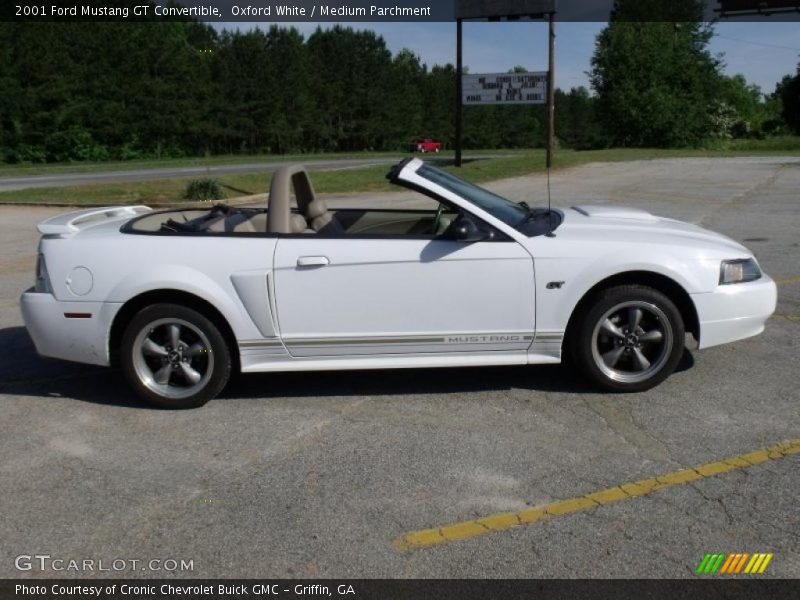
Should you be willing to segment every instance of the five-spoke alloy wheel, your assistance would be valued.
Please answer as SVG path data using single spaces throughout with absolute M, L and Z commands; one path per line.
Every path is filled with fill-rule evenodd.
M 158 304 L 145 308 L 134 317 L 125 332 L 122 342 L 122 364 L 126 375 L 137 392 L 149 402 L 163 408 L 191 408 L 200 406 L 220 392 L 230 376 L 231 362 L 229 350 L 223 337 L 214 323 L 198 312 L 180 305 Z
M 641 286 L 619 286 L 602 291 L 584 314 L 580 316 L 573 343 L 573 352 L 577 363 L 588 377 L 603 389 L 624 392 L 642 391 L 653 387 L 670 375 L 678 364 L 684 348 L 684 325 L 679 311 L 668 297 L 654 289 Z

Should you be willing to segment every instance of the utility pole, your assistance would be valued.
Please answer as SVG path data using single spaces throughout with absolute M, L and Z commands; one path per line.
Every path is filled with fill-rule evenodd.
M 556 0 L 455 0 L 455 12 L 457 28 L 457 44 L 455 89 L 455 138 L 454 143 L 456 168 L 463 165 L 463 154 L 462 150 L 463 140 L 464 99 L 463 90 L 463 20 L 468 19 L 487 19 L 492 22 L 506 19 L 513 20 L 524 18 L 539 20 L 547 16 L 549 24 L 549 67 L 546 78 L 547 92 L 546 104 L 548 127 L 546 146 L 546 161 L 548 170 L 553 166 L 555 149 L 555 30 Z M 504 104 L 503 98 L 497 98 L 495 102 L 487 102 L 491 104 Z M 535 101 L 526 103 L 542 103 L 537 97 Z
M 549 60 L 547 100 L 548 128 L 546 165 L 548 169 L 552 169 L 555 149 L 555 44 L 556 40 L 555 31 L 555 13 L 549 13 Z
M 463 68 L 463 23 L 462 19 L 457 19 L 457 30 L 456 85 L 456 101 L 455 146 L 455 167 L 462 167 L 462 144 L 463 112 L 463 88 L 462 84 Z

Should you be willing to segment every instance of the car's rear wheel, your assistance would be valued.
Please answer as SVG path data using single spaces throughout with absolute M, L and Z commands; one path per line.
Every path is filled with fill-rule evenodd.
M 572 342 L 574 358 L 577 365 L 592 382 L 604 390 L 619 392 L 635 392 L 647 390 L 659 384 L 675 370 L 684 350 L 684 323 L 676 306 L 667 296 L 657 290 L 641 286 L 618 286 L 601 291 L 591 306 L 579 319 Z
M 200 407 L 221 392 L 230 377 L 231 367 L 230 351 L 224 338 L 215 324 L 204 315 L 187 307 L 170 304 L 156 304 L 142 309 L 131 321 L 122 337 L 121 356 L 123 369 L 129 382 L 141 397 L 149 403 L 162 408 L 179 409 Z

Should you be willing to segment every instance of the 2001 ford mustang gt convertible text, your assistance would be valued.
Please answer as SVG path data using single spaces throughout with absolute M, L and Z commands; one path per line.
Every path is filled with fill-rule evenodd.
M 200 406 L 223 390 L 233 368 L 248 372 L 559 363 L 567 354 L 596 386 L 609 391 L 642 391 L 658 384 L 673 371 L 683 352 L 686 331 L 704 348 L 757 335 L 776 306 L 776 285 L 760 269 L 752 253 L 731 239 L 689 224 L 626 208 L 581 205 L 565 211 L 532 208 L 503 198 L 413 158 L 398 164 L 387 178 L 434 201 L 431 210 L 331 209 L 316 195 L 303 167 L 286 167 L 273 176 L 268 209 L 228 207 L 154 212 L 145 206 L 90 209 L 48 219 L 38 225 L 41 234 L 35 287 L 23 294 L 21 304 L 27 327 L 41 355 L 100 365 L 120 364 L 134 389 L 157 406 L 180 408 Z

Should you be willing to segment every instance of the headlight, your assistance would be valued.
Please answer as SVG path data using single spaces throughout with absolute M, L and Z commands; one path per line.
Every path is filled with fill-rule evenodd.
M 761 278 L 762 274 L 755 260 L 753 259 L 740 259 L 736 260 L 726 260 L 721 263 L 719 285 L 748 282 L 757 280 Z
M 51 288 L 48 274 L 43 254 L 39 253 L 37 256 L 35 288 L 35 292 L 40 293 L 51 293 Z

